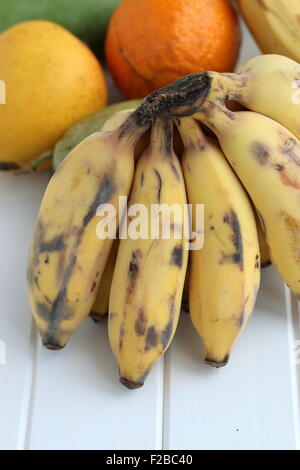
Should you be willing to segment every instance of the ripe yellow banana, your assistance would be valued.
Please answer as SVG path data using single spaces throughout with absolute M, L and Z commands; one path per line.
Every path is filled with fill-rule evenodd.
M 300 10 L 300 5 L 299 0 L 238 0 L 238 4 L 242 14 L 245 19 L 257 42 L 263 53 L 276 53 L 284 55 L 300 62 L 300 30 L 299 26 Z
M 163 239 L 161 235 L 154 239 L 147 232 L 145 237 L 136 239 L 130 238 L 121 240 L 111 289 L 109 311 L 109 337 L 112 349 L 119 366 L 121 384 L 131 389 L 141 387 L 151 367 L 167 349 L 175 332 L 179 317 L 188 257 L 184 235 L 175 240 L 172 234 L 176 228 L 181 228 L 181 221 L 175 211 L 171 228 L 171 239 Z M 129 205 L 142 204 L 145 209 L 150 230 L 150 216 L 152 205 L 169 205 L 178 204 L 181 209 L 186 202 L 186 193 L 180 164 L 173 150 L 172 136 L 173 122 L 158 119 L 153 125 L 150 145 L 138 162 Z M 155 218 L 162 230 L 162 219 Z M 133 221 L 129 213 L 128 224 Z
M 119 244 L 119 240 L 115 240 L 113 243 L 100 283 L 95 301 L 91 311 L 90 316 L 96 323 L 100 322 L 108 313 L 109 309 L 109 299 L 111 286 L 115 267 Z
M 184 143 L 183 168 L 189 203 L 195 208 L 195 204 L 204 204 L 205 215 L 204 236 L 204 249 L 191 251 L 190 295 L 189 302 L 192 321 L 204 344 L 206 362 L 214 367 L 221 367 L 227 364 L 232 346 L 246 325 L 255 302 L 260 280 L 260 261 L 258 240 L 254 212 L 248 197 L 240 182 L 232 170 L 221 150 L 217 144 L 204 136 L 197 122 L 189 117 L 179 120 L 178 127 Z
M 236 101 L 250 110 L 266 115 L 280 123 L 288 129 L 298 138 L 300 138 L 300 125 L 299 121 L 300 109 L 300 65 L 296 62 L 286 57 L 278 55 L 262 55 L 252 59 L 240 67 L 238 74 L 226 74 L 208 73 L 213 81 L 212 86 L 218 93 L 219 97 L 223 96 L 230 100 Z
M 102 276 L 94 303 L 91 311 L 90 316 L 96 323 L 100 322 L 108 313 L 109 299 L 110 290 L 119 243 L 116 239 L 113 244 L 106 263 Z M 133 108 L 128 110 L 121 110 L 109 117 L 102 127 L 102 131 L 112 131 L 124 123 L 133 111 Z
M 300 296 L 300 213 L 299 209 L 300 179 L 300 143 L 289 131 L 276 121 L 257 113 L 245 111 L 239 112 L 231 112 L 221 100 L 216 99 L 213 93 L 209 93 L 201 108 L 201 112 L 195 115 L 214 131 L 227 158 L 248 192 L 259 214 L 263 224 L 270 253 L 272 263 L 290 288 L 296 295 Z
M 28 277 L 28 291 L 33 314 L 44 344 L 48 349 L 59 349 L 64 347 L 72 334 L 90 313 L 113 240 L 97 236 L 96 231 L 99 218 L 95 215 L 99 205 L 109 203 L 115 207 L 118 221 L 119 196 L 127 196 L 132 184 L 134 168 L 134 146 L 147 127 L 142 127 L 137 124 L 137 117 L 133 114 L 121 127 L 111 132 L 101 132 L 93 134 L 76 147 L 62 163 L 50 181 L 40 208 L 29 256 Z

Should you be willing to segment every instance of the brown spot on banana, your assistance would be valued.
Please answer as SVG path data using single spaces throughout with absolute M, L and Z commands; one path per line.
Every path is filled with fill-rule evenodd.
M 91 292 L 92 294 L 95 290 L 97 286 L 97 282 L 95 281 L 94 281 L 91 287 L 90 293 Z
M 40 242 L 39 251 L 41 253 L 45 253 L 43 252 L 49 253 L 54 252 L 58 252 L 62 251 L 66 249 L 65 237 L 63 235 L 59 235 L 48 242 L 42 241 Z
M 175 307 L 176 307 L 175 303 L 176 295 L 176 291 L 174 294 L 170 294 L 169 296 L 168 303 L 168 309 L 171 316 L 171 318 L 173 318 L 175 313 Z
M 280 153 L 287 157 L 291 162 L 297 166 L 300 166 L 300 146 L 299 142 L 296 141 L 296 139 L 287 137 L 284 133 L 281 132 L 280 135 L 283 140 L 283 144 L 281 145 L 279 149 Z
M 131 259 L 129 264 L 128 275 L 129 284 L 127 288 L 127 294 L 126 301 L 127 303 L 130 296 L 134 289 L 136 280 L 138 278 L 139 272 L 139 261 L 143 256 L 142 251 L 140 250 L 135 250 L 132 254 Z
M 237 215 L 235 211 L 231 210 L 229 213 L 225 214 L 224 219 L 224 223 L 228 224 L 231 228 L 233 233 L 232 236 L 232 241 L 237 252 L 229 256 L 232 258 L 233 263 L 240 265 L 240 270 L 243 271 L 244 265 L 243 243 L 240 226 L 239 220 Z
M 270 159 L 270 152 L 266 145 L 262 143 L 258 142 L 253 142 L 251 145 L 250 150 L 251 152 L 256 158 L 261 165 L 267 165 Z
M 163 150 L 164 153 L 169 156 L 171 155 L 172 157 L 173 153 L 173 125 L 170 125 L 170 122 L 167 120 L 165 120 L 163 124 L 164 130 Z
M 249 296 L 248 295 L 244 302 L 243 306 L 242 311 L 238 319 L 237 320 L 237 325 L 239 329 L 243 328 L 244 324 L 245 324 L 246 316 L 246 307 L 249 300 Z M 255 295 L 256 297 L 256 292 Z
M 151 350 L 152 348 L 156 347 L 159 341 L 159 336 L 157 331 L 154 326 L 150 327 L 149 327 L 146 332 L 145 345 L 145 352 L 147 352 Z
M 125 335 L 125 329 L 124 324 L 123 322 L 120 328 L 119 341 L 119 350 L 121 350 L 122 349 Z
M 182 181 L 181 180 L 180 174 L 179 173 L 176 167 L 171 160 L 170 164 L 172 171 L 174 174 L 178 182 Z
M 73 313 L 72 309 L 68 308 L 66 301 L 67 289 L 67 285 L 72 274 L 75 265 L 77 260 L 77 256 L 73 255 L 69 264 L 65 272 L 63 281 L 61 289 L 57 297 L 51 306 L 47 307 L 47 311 L 44 304 L 36 304 L 36 311 L 38 316 L 39 316 L 48 323 L 48 330 L 45 336 L 42 333 L 42 337 L 43 345 L 49 349 L 53 344 L 57 349 L 59 346 L 59 335 L 60 337 L 58 325 L 61 320 L 66 320 L 72 317 Z
M 162 183 L 162 179 L 160 173 L 159 174 L 158 170 L 154 169 L 155 174 L 157 179 L 158 184 L 157 189 L 157 200 L 159 204 L 160 202 L 161 197 Z
M 265 10 L 265 11 L 269 11 L 269 9 L 266 5 L 264 1 L 265 0 L 257 0 L 257 1 L 261 8 Z
M 292 181 L 290 177 L 283 171 L 285 170 L 281 170 L 280 173 L 280 178 L 282 182 L 285 186 L 290 186 L 298 190 L 300 189 L 300 182 Z
M 147 322 L 147 319 L 143 308 L 140 308 L 138 311 L 137 315 L 137 319 L 135 323 L 135 331 L 137 335 L 138 336 L 142 336 L 145 334 Z
M 173 328 L 173 319 L 171 319 L 168 323 L 165 328 L 162 332 L 161 343 L 162 341 L 163 349 L 165 349 L 168 345 L 172 334 Z
M 113 183 L 112 179 L 109 175 L 105 175 L 101 183 L 98 191 L 93 202 L 92 202 L 86 215 L 83 220 L 83 225 L 82 230 L 87 226 L 90 221 L 95 215 L 97 210 L 100 205 L 108 203 L 112 198 L 116 190 L 115 184 Z
M 171 257 L 171 261 L 170 264 L 173 265 L 177 266 L 180 270 L 182 268 L 183 258 L 183 247 L 181 243 L 180 245 L 178 245 L 173 249 Z
M 67 252 L 63 251 L 59 253 L 59 255 L 58 260 L 56 268 L 56 276 L 58 284 L 60 285 L 64 275 L 65 264 L 66 258 L 66 253 Z
M 259 269 L 260 267 L 260 255 L 258 255 L 260 254 L 256 255 L 255 262 L 255 269 Z

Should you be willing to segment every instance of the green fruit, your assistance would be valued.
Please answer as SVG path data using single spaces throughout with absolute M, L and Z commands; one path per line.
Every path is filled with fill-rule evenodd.
M 29 20 L 47 20 L 55 22 L 65 27 L 84 41 L 99 55 L 103 55 L 103 45 L 108 22 L 114 10 L 120 2 L 120 0 L 10 0 L 8 1 L 0 0 L 0 33 L 17 23 Z
M 142 100 L 132 100 L 130 101 L 126 101 L 103 108 L 97 112 L 85 118 L 77 123 L 66 132 L 62 139 L 58 141 L 54 148 L 52 159 L 52 163 L 54 170 L 56 170 L 65 157 L 69 154 L 70 151 L 84 139 L 90 135 L 102 129 L 103 126 L 108 119 L 114 114 L 119 111 L 138 107 Z

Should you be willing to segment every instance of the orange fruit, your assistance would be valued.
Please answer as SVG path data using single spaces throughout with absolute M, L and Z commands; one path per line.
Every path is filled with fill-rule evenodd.
M 106 59 L 111 72 L 117 85 L 126 97 L 130 99 L 143 97 L 154 90 L 189 74 L 205 71 L 229 72 L 233 70 L 238 57 L 240 45 L 240 29 L 236 13 L 228 0 L 123 0 L 112 16 L 108 30 L 106 41 Z

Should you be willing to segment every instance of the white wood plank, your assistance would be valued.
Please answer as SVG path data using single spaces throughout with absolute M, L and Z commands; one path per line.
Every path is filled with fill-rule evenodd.
M 292 385 L 293 398 L 294 418 L 296 442 L 297 450 L 300 450 L 300 304 L 290 290 L 286 286 L 285 289 L 288 319 L 290 346 L 290 369 Z
M 36 381 L 33 393 L 31 414 L 29 424 L 27 448 L 37 450 L 71 450 L 118 449 L 122 450 L 133 449 L 162 449 L 163 379 L 163 361 L 150 374 L 144 388 L 134 391 L 126 390 L 118 381 L 118 371 L 108 342 L 106 321 L 96 326 L 89 319 L 85 324 L 74 336 L 66 349 L 59 352 L 52 352 L 39 348 Z
M 183 316 L 178 333 L 166 361 L 165 422 L 164 447 L 168 449 L 290 449 L 296 449 L 294 402 L 290 370 L 291 347 L 283 284 L 272 269 L 264 270 L 261 289 L 255 311 L 246 330 L 235 347 L 229 364 L 226 368 L 218 370 L 212 369 L 202 363 L 201 359 L 202 355 L 200 341 L 191 324 L 189 316 Z
M 0 236 L 0 340 L 6 347 L 6 365 L 1 365 L 2 361 L 0 356 L 0 449 L 12 449 L 23 448 L 27 419 L 28 401 L 30 393 L 32 373 L 32 347 L 30 339 L 31 333 L 31 316 L 28 304 L 26 290 L 26 265 L 28 248 L 33 229 L 34 222 L 42 194 L 49 178 L 48 173 L 37 175 L 15 177 L 7 174 L 0 174 L 1 227 Z

